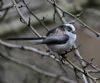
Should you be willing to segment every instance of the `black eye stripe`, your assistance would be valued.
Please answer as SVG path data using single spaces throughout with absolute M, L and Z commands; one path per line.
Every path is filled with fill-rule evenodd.
M 67 26 L 67 30 L 70 31 L 72 31 L 72 28 L 69 26 Z

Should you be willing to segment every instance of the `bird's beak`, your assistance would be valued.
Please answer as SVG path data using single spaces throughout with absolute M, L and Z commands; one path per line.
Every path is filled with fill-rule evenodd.
M 73 34 L 76 34 L 76 31 L 72 31 Z

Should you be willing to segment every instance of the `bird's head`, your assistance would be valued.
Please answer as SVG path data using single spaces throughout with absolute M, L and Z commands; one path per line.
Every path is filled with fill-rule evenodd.
M 75 32 L 75 27 L 71 24 L 63 24 L 66 26 L 65 29 L 65 30 L 74 34 L 75 34 L 76 30 Z

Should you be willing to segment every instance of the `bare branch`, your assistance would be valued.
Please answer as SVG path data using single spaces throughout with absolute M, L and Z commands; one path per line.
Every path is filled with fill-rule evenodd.
M 39 54 L 47 56 L 49 56 L 49 53 L 46 53 L 38 50 L 32 47 L 24 46 L 20 45 L 16 45 L 4 42 L 1 40 L 0 39 L 0 44 L 10 48 L 15 48 L 23 50 L 31 51 L 36 53 Z
M 9 9 L 10 8 L 6 9 L 4 14 L 3 15 L 0 19 L 1 23 L 5 18 L 8 13 Z
M 13 8 L 13 4 L 11 4 L 9 5 L 4 6 L 6 7 L 0 8 L 0 11 L 4 11 L 8 9 Z
M 67 58 L 64 60 L 66 60 L 63 65 L 65 66 L 69 66 L 70 68 L 74 70 L 75 69 L 77 70 L 75 71 L 82 73 L 83 78 L 85 83 L 89 83 L 91 78 L 95 83 L 96 81 L 96 80 L 100 79 L 100 78 L 96 78 L 89 74 L 89 73 L 94 72 L 100 72 L 100 71 L 97 67 L 92 64 L 91 64 L 83 59 L 83 58 L 80 54 L 78 50 L 79 49 L 75 49 L 75 52 L 74 52 L 76 56 L 77 56 L 79 61 L 81 65 L 81 68 L 76 65 L 73 63 Z M 6 59 L 7 59 L 16 63 L 23 66 L 33 70 L 35 70 L 35 71 L 48 76 L 56 78 L 55 81 L 55 82 L 59 79 L 64 81 L 66 82 L 70 81 L 70 83 L 76 83 L 73 81 L 71 81 L 64 76 L 55 74 L 53 73 L 47 72 L 38 68 L 34 65 L 31 65 L 20 61 L 10 56 L 4 56 L 6 55 L 2 56 L 3 57 Z M 54 9 L 54 19 L 55 17 L 55 13 L 58 14 L 58 15 L 63 23 L 67 23 L 66 20 L 65 20 L 63 15 L 64 13 L 69 15 L 73 17 L 74 18 L 76 19 L 71 22 L 71 23 L 75 23 L 76 20 L 78 21 L 88 29 L 98 36 L 99 38 L 100 34 L 100 33 L 97 32 L 90 27 L 81 20 L 72 14 L 63 10 L 56 4 L 55 0 L 50 0 L 52 1 L 48 1 L 53 5 Z M 50 53 L 44 52 L 32 47 L 25 46 L 12 44 L 5 42 L 1 40 L 0 39 L 0 44 L 6 47 L 11 48 L 23 50 L 30 51 L 34 52 L 42 56 L 46 56 L 51 58 L 59 63 L 61 63 L 61 60 L 60 60 L 52 54 L 52 56 Z M 30 16 L 28 21 L 27 19 L 26 19 L 21 12 L 19 7 L 15 0 L 12 0 L 12 1 L 14 5 L 12 7 L 14 6 L 16 9 L 21 19 L 33 32 L 34 33 L 39 37 L 41 37 L 41 36 L 34 28 L 33 26 L 32 28 Z M 48 30 L 44 23 L 31 11 L 27 5 L 24 0 L 22 0 L 25 5 L 25 6 L 28 10 L 41 24 L 42 25 L 43 25 L 46 30 Z M 94 70 L 86 70 L 86 64 L 90 65 Z M 75 45 L 72 47 L 77 48 L 77 46 Z M 63 72 L 66 72 L 64 69 Z M 9 6 L 8 8 L 10 8 Z M 6 7 L 5 9 L 7 9 Z
M 6 56 L 3 54 L 1 54 L 2 57 L 15 63 L 22 66 L 32 70 L 33 71 L 35 71 L 44 75 L 49 76 L 55 78 L 59 75 L 49 72 L 47 72 L 41 69 L 34 65 L 31 65 L 16 59 L 12 57 Z M 64 76 L 60 76 L 59 79 L 66 82 L 71 83 L 77 83 L 74 81 L 70 80 Z
M 56 2 L 55 5 L 59 10 L 68 15 L 74 18 L 75 19 L 81 24 L 89 30 L 95 34 L 97 38 L 100 38 L 100 33 L 96 31 L 85 23 L 81 20 L 78 18 L 76 18 L 78 17 L 69 12 L 62 10 L 57 4 Z M 46 0 L 49 2 L 53 5 L 55 3 L 51 0 Z M 61 17 L 62 17 L 62 16 L 61 15 Z
M 22 0 L 26 7 L 30 13 L 31 14 L 35 17 L 40 24 L 48 31 L 48 29 L 46 25 L 45 26 L 44 22 L 41 21 L 31 10 L 28 6 L 26 2 L 24 1 L 26 0 Z
M 7 43 L 1 40 L 0 39 L 0 44 L 6 47 L 11 48 L 23 50 L 30 51 L 38 54 L 42 56 L 50 57 L 51 58 L 55 61 L 57 61 L 60 65 L 61 63 L 61 61 L 53 55 L 48 54 L 50 53 L 43 52 L 39 50 L 38 50 L 35 48 L 27 46 L 18 45 Z M 76 70 L 84 74 L 84 71 L 80 68 L 74 64 L 68 59 L 65 60 L 68 61 L 63 63 L 65 64 L 63 65 L 68 66 L 73 69 L 73 68 L 78 69 Z M 93 77 L 88 74 L 86 75 L 93 80 L 94 80 Z M 69 64 L 68 65 L 68 63 L 69 63 Z
M 80 59 L 83 59 L 83 57 L 82 57 L 77 49 L 75 49 L 75 53 L 79 59 L 80 63 L 82 67 L 82 69 L 84 72 L 82 75 L 85 83 L 89 83 L 90 81 L 90 79 L 89 79 L 87 74 L 89 73 L 85 70 L 84 65 L 85 67 L 86 63 Z M 61 19 L 62 22 L 65 23 L 66 23 L 66 21 L 62 16 L 63 13 L 61 12 L 65 12 L 63 10 L 56 5 L 55 0 L 51 1 L 52 2 L 48 1 L 53 5 L 55 4 L 56 6 L 55 7 L 58 14 Z M 70 63 L 73 67 L 75 67 L 74 64 L 72 64 L 70 60 L 66 59 L 66 61 Z M 94 82 L 95 80 L 91 75 L 90 77 Z M 76 47 L 75 43 L 73 47 L 76 48 Z M 77 19 L 77 18 L 76 17 L 76 19 Z
M 16 0 L 12 0 L 12 2 L 14 5 L 14 6 L 16 9 L 19 15 L 23 20 L 26 25 L 28 26 L 28 22 L 21 12 L 16 2 L 14 1 Z M 41 36 L 32 26 L 28 27 L 31 29 L 33 33 L 35 33 L 38 37 L 42 37 Z

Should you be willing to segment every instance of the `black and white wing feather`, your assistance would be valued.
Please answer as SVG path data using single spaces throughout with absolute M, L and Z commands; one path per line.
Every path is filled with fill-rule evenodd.
M 65 43 L 69 40 L 69 36 L 68 35 L 65 35 L 61 36 L 49 36 L 42 41 L 42 44 L 52 45 L 53 44 L 57 44 L 55 45 L 59 44 L 63 44 Z

